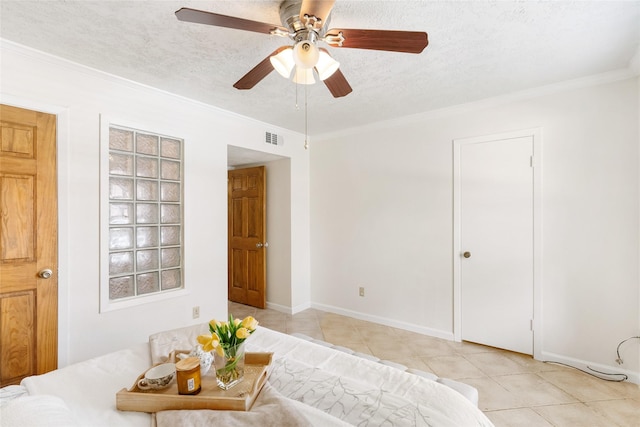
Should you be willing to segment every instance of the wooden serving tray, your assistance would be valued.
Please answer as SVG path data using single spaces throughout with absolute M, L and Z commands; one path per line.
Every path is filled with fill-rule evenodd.
M 157 390 L 142 390 L 137 387 L 138 380 L 144 377 L 144 373 L 137 378 L 133 386 L 129 389 L 124 388 L 116 394 L 116 407 L 120 410 L 152 413 L 164 410 L 204 409 L 249 411 L 265 383 L 270 372 L 270 366 L 272 362 L 273 353 L 245 353 L 244 377 L 242 381 L 227 391 L 218 388 L 215 375 L 215 369 L 213 365 L 208 373 L 201 377 L 201 391 L 195 395 L 179 395 L 175 378 L 168 388 Z

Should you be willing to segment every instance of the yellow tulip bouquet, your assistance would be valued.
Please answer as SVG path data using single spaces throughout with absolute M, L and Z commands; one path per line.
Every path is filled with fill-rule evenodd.
M 220 387 L 226 390 L 242 380 L 244 373 L 244 342 L 256 329 L 258 325 L 258 321 L 251 316 L 247 316 L 243 320 L 235 319 L 231 313 L 228 321 L 224 322 L 213 320 L 209 321 L 209 329 L 212 335 L 201 335 L 197 337 L 197 341 L 202 345 L 204 351 L 208 352 L 215 351 L 214 356 L 217 382 Z

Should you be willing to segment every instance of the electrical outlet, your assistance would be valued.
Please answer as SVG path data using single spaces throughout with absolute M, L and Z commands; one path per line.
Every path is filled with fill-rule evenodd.
M 359 295 L 360 297 L 364 297 L 365 295 L 365 288 L 363 287 L 359 287 Z
M 195 319 L 199 318 L 200 314 L 200 307 L 198 306 L 194 306 L 192 310 L 192 315 L 194 320 Z

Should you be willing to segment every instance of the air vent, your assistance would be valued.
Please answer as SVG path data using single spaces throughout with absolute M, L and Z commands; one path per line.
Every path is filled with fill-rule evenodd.
M 271 132 L 265 132 L 265 141 L 267 144 L 276 145 L 283 145 L 284 141 L 282 136 Z

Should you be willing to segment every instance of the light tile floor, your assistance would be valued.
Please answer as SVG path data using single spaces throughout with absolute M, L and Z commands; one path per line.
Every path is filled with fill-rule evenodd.
M 479 392 L 479 406 L 497 427 L 505 426 L 512 427 L 522 426 L 591 427 L 601 426 L 640 427 L 640 386 L 626 382 L 608 382 L 568 367 L 536 361 L 529 356 L 466 342 L 458 343 L 427 336 L 313 309 L 309 309 L 295 315 L 290 315 L 269 309 L 264 310 L 229 302 L 229 312 L 239 319 L 251 314 L 263 326 L 285 333 L 298 332 L 361 352 L 372 354 L 380 358 L 400 363 L 408 367 L 430 372 L 442 377 L 454 379 L 474 386 Z

